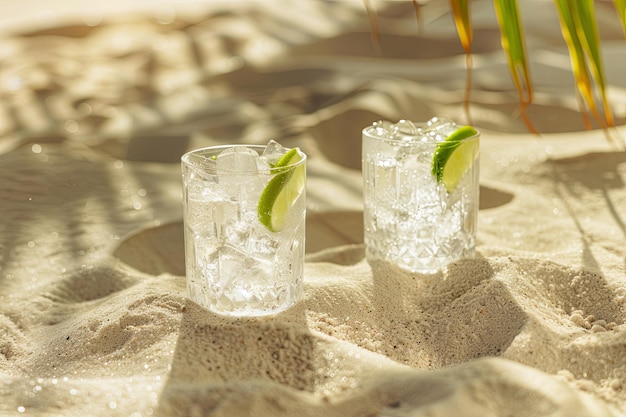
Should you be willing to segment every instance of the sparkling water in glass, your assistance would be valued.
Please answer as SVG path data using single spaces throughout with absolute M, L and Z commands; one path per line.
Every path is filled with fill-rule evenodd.
M 277 313 L 288 308 L 297 302 L 302 295 L 305 240 L 306 189 L 304 184 L 306 156 L 298 150 L 302 158 L 296 163 L 276 169 L 271 167 L 288 150 L 272 140 L 267 146 L 245 145 L 216 146 L 192 151 L 182 156 L 185 239 L 185 254 L 187 281 L 190 298 L 210 310 L 219 314 L 234 316 L 259 316 Z M 280 231 L 272 231 L 259 220 L 259 201 L 266 186 L 274 177 L 299 170 L 300 185 L 295 195 L 292 191 L 285 204 L 287 208 L 284 223 Z
M 377 122 L 362 131 L 362 164 L 364 183 L 364 238 L 368 262 L 382 260 L 391 262 L 406 270 L 423 273 L 435 273 L 451 262 L 474 254 L 479 192 L 479 170 L 478 151 L 471 155 L 473 161 L 453 191 L 449 192 L 433 173 L 433 157 L 438 143 L 445 141 L 446 137 L 458 128 L 454 122 L 438 116 L 421 125 L 404 120 L 397 123 Z M 480 134 L 463 140 L 476 142 L 476 151 Z

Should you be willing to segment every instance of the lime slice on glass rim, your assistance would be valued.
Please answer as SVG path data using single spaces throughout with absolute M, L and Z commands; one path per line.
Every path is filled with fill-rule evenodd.
M 271 172 L 276 174 L 267 184 L 261 194 L 258 205 L 258 217 L 260 222 L 272 232 L 278 232 L 284 228 L 288 215 L 290 209 L 303 191 L 306 179 L 305 169 L 305 165 L 301 164 L 294 168 L 290 167 L 306 158 L 298 148 L 292 148 L 283 155 L 271 168 Z
M 436 178 L 437 182 L 443 184 L 447 192 L 452 193 L 457 187 L 460 181 L 472 166 L 476 158 L 479 148 L 479 142 L 476 140 L 463 141 L 479 134 L 473 126 L 462 126 L 450 134 L 445 141 L 438 144 L 434 153 L 432 163 L 432 173 Z

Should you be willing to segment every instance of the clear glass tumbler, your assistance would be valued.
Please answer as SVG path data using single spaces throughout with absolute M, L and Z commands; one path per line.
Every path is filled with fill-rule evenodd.
M 182 156 L 186 274 L 190 298 L 215 313 L 233 316 L 259 316 L 277 313 L 295 304 L 302 295 L 305 239 L 306 189 L 306 155 L 296 148 L 284 159 L 289 150 L 271 141 L 267 146 L 245 145 L 232 145 L 212 147 L 192 151 Z
M 470 127 L 464 127 L 466 135 L 456 135 L 461 140 L 451 140 L 459 127 L 450 120 L 443 118 L 434 118 L 423 124 L 418 124 L 403 120 L 397 123 L 377 122 L 362 131 L 362 166 L 364 182 L 364 239 L 368 261 L 383 260 L 391 262 L 406 270 L 423 273 L 435 273 L 451 262 L 474 254 L 479 198 L 479 132 Z

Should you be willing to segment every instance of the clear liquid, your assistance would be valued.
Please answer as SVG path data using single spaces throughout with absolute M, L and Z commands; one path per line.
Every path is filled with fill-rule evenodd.
M 363 143 L 363 165 L 365 204 L 364 220 L 366 253 L 368 260 L 383 260 L 392 262 L 412 272 L 435 273 L 450 263 L 461 258 L 473 256 L 475 244 L 475 236 L 478 199 L 478 162 L 474 164 L 453 193 L 448 193 L 442 185 L 437 183 L 431 172 L 433 153 L 436 145 L 432 143 L 416 143 L 409 146 L 392 146 L 390 142 L 364 136 Z
M 188 284 L 190 296 L 193 300 L 215 312 L 228 315 L 249 316 L 258 316 L 277 313 L 290 307 L 299 299 L 302 289 L 302 271 L 299 263 L 293 261 L 298 256 L 299 240 L 291 242 L 291 253 L 280 255 L 276 252 L 251 254 L 226 242 L 215 244 L 214 238 L 196 235 L 188 228 L 185 232 L 193 236 L 189 244 L 192 245 L 193 259 L 188 258 L 191 263 Z M 251 245 L 264 245 L 251 237 L 248 241 Z

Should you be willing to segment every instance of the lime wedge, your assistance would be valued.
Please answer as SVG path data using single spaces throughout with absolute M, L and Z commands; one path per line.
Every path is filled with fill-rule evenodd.
M 477 130 L 471 126 L 463 126 L 453 132 L 447 137 L 445 141 L 438 144 L 433 156 L 432 165 L 432 173 L 436 178 L 437 182 L 442 183 L 448 192 L 453 192 L 462 178 L 472 166 L 478 153 L 480 143 L 476 140 L 465 141 L 463 140 L 478 135 Z
M 302 194 L 305 184 L 306 177 L 305 170 L 305 165 L 301 164 L 294 169 L 289 169 L 290 166 L 301 161 L 305 157 L 297 148 L 292 148 L 283 155 L 274 165 L 271 170 L 272 173 L 277 173 L 268 183 L 261 194 L 258 205 L 258 217 L 261 223 L 267 227 L 270 231 L 277 232 L 284 228 L 289 211 L 297 199 Z

